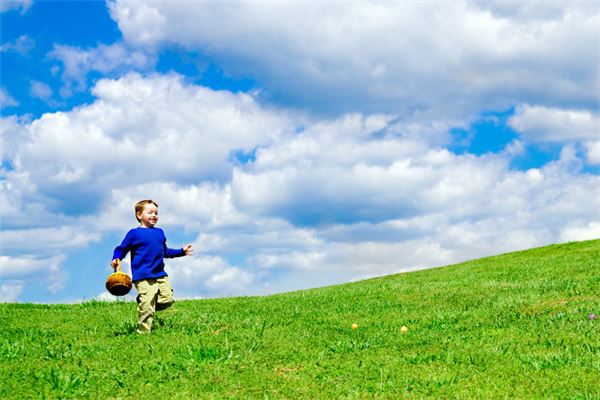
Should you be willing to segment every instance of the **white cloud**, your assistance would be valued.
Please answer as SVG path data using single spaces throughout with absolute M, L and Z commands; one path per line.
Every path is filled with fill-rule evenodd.
M 443 149 L 430 147 L 428 143 L 403 136 L 401 131 L 394 137 L 373 138 L 373 130 L 365 129 L 359 117 L 350 125 L 345 117 L 329 124 L 324 134 L 321 127 L 311 128 L 290 140 L 258 151 L 256 161 L 251 167 L 237 167 L 232 177 L 232 192 L 234 204 L 239 208 L 263 215 L 285 217 L 297 224 L 324 224 L 340 222 L 375 221 L 402 218 L 436 210 L 442 206 L 468 210 L 484 205 L 488 202 L 473 195 L 487 192 L 507 167 L 507 160 L 498 156 L 476 157 L 455 155 Z
M 9 251 L 11 252 L 27 250 L 35 252 L 35 254 L 43 254 L 53 250 L 63 250 L 80 247 L 84 247 L 93 242 L 99 240 L 99 235 L 94 232 L 87 232 L 83 227 L 65 226 L 60 227 L 27 229 L 3 229 L 0 233 L 0 241 L 5 252 Z
M 562 231 L 560 235 L 560 241 L 563 242 L 577 241 L 588 240 L 596 239 L 600 237 L 600 222 L 597 221 L 589 222 L 585 220 L 581 220 L 569 223 Z
M 116 80 L 101 80 L 93 90 L 98 99 L 91 105 L 78 108 L 70 112 L 49 113 L 23 127 L 27 134 L 27 140 L 18 146 L 18 166 L 7 175 L 16 177 L 25 172 L 23 179 L 31 183 L 50 209 L 79 214 L 93 211 L 114 189 L 158 181 L 198 182 L 206 179 L 219 180 L 228 179 L 235 163 L 230 159 L 232 153 L 238 150 L 249 152 L 258 147 L 267 145 L 282 135 L 292 133 L 294 125 L 284 114 L 262 109 L 250 95 L 215 91 L 197 86 L 185 85 L 179 76 L 154 76 L 146 78 L 136 74 L 131 74 Z
M 33 97 L 38 98 L 42 100 L 48 100 L 53 94 L 52 90 L 49 85 L 43 82 L 32 80 L 30 88 L 30 93 Z
M 43 259 L 23 258 L 12 258 L 5 256 L 0 256 L 0 276 L 4 279 L 11 279 L 20 278 L 27 276 L 45 269 L 47 260 Z
M 19 10 L 22 14 L 26 12 L 30 7 L 32 3 L 32 0 L 3 0 L 0 4 L 0 12 L 4 12 L 14 10 Z
M 158 41 L 164 40 L 165 31 L 167 22 L 165 17 L 152 5 L 143 3 L 135 4 L 131 3 L 127 4 L 121 2 L 118 4 L 112 0 L 107 1 L 112 18 L 115 19 L 127 18 L 128 23 L 127 27 L 121 27 L 121 29 L 126 28 L 129 36 L 135 36 L 134 43 L 143 45 L 148 44 L 153 45 Z
M 30 181 L 26 172 L 7 172 L 0 170 L 3 174 L 0 185 L 0 214 L 2 218 L 3 232 L 7 232 L 11 228 L 23 229 L 28 227 L 51 226 L 65 221 L 59 216 L 55 216 L 48 212 L 46 205 L 40 198 L 35 187 Z
M 323 267 L 326 260 L 326 252 L 308 251 L 309 252 L 294 251 L 286 251 L 284 252 L 272 253 L 264 252 L 252 257 L 250 261 L 261 269 L 277 269 L 281 270 L 292 269 L 307 271 L 317 271 Z M 331 264 L 327 266 L 331 269 Z
M 235 197 L 238 191 L 245 196 L 251 186 L 257 193 L 250 194 L 255 202 L 250 206 L 239 202 L 237 209 L 254 214 L 255 226 L 250 225 L 239 231 L 202 233 L 196 242 L 197 249 L 224 255 L 237 252 L 247 255 L 243 264 L 252 271 L 265 286 L 257 285 L 267 291 L 291 290 L 313 285 L 322 285 L 385 274 L 452 263 L 491 254 L 544 245 L 567 239 L 564 232 L 575 221 L 600 221 L 600 182 L 596 177 L 579 175 L 569 168 L 575 153 L 566 150 L 561 159 L 543 168 L 522 172 L 509 170 L 507 163 L 466 156 L 458 157 L 447 154 L 441 159 L 447 164 L 437 167 L 438 160 L 429 153 L 413 156 L 412 162 L 420 166 L 420 185 L 409 186 L 413 204 L 417 204 L 414 216 L 395 215 L 395 210 L 404 210 L 407 206 L 378 203 L 379 199 L 364 200 L 364 188 L 375 182 L 383 182 L 375 191 L 381 198 L 392 197 L 405 188 L 406 178 L 416 174 L 397 175 L 386 181 L 389 170 L 384 168 L 375 169 L 372 175 L 362 176 L 349 167 L 346 173 L 355 175 L 345 180 L 333 173 L 324 173 L 318 169 L 329 149 L 325 145 L 317 157 L 315 147 L 309 146 L 311 159 L 303 162 L 307 174 L 318 182 L 266 178 L 270 186 L 249 185 L 240 188 L 233 184 L 232 191 Z M 320 204 L 317 218 L 328 212 L 332 213 L 347 203 L 354 204 L 326 225 L 301 228 L 272 218 L 298 218 L 311 204 Z M 355 211 L 359 198 L 386 216 L 370 221 L 369 215 L 361 215 L 357 223 L 347 223 L 347 214 Z M 321 188 L 331 188 L 333 199 L 321 198 L 313 203 L 312 197 L 321 195 Z M 271 195 L 290 192 L 308 194 L 304 197 Z M 298 153 L 289 152 L 292 163 L 301 158 Z M 259 175 L 272 173 L 257 168 Z M 313 190 L 303 189 L 302 185 L 309 185 Z M 346 190 L 338 192 L 336 184 Z M 335 163 L 333 153 L 329 162 Z M 353 183 L 344 188 L 346 181 Z M 260 166 L 260 154 L 256 162 Z
M 244 270 L 239 267 L 231 265 L 225 260 L 217 256 L 196 256 L 182 260 L 172 260 L 167 270 L 169 274 L 169 278 L 173 285 L 184 296 L 205 292 L 232 295 L 237 295 L 242 294 L 250 290 L 255 278 L 250 272 Z
M 510 152 L 478 157 L 467 155 L 458 156 L 440 148 L 432 148 L 392 129 L 398 135 L 374 138 L 357 117 L 352 124 L 345 119 L 328 123 L 326 128 L 307 127 L 302 134 L 259 151 L 253 165 L 237 167 L 232 178 L 232 198 L 237 209 L 255 215 L 258 221 L 281 218 L 291 221 L 292 225 L 273 225 L 274 235 L 264 223 L 249 235 L 231 234 L 225 238 L 202 234 L 198 243 L 212 251 L 224 251 L 249 245 L 255 249 L 246 262 L 257 270 L 286 271 L 290 280 L 277 283 L 289 289 L 297 288 L 296 282 L 312 283 L 314 271 L 319 271 L 322 285 L 370 276 L 451 263 L 487 255 L 538 246 L 568 239 L 572 221 L 600 221 L 600 181 L 597 177 L 579 175 L 577 151 L 571 146 L 565 146 L 560 159 L 542 168 L 522 172 L 508 169 Z M 303 240 L 283 242 L 295 234 Z M 304 226 L 302 236 L 297 225 Z
M 116 43 L 112 45 L 107 45 L 101 44 L 95 48 L 84 50 L 77 47 L 62 45 L 55 45 L 53 50 L 48 54 L 48 58 L 60 61 L 63 64 L 61 77 L 65 85 L 60 90 L 62 97 L 68 97 L 72 96 L 74 92 L 80 92 L 87 89 L 87 76 L 89 72 L 96 71 L 106 75 L 113 73 L 133 70 L 136 71 L 143 71 L 154 65 L 155 61 L 153 56 L 144 52 L 128 49 L 120 43 Z
M 587 158 L 588 163 L 594 165 L 600 165 L 600 141 L 590 141 L 585 143 Z
M 95 102 L 66 112 L 49 113 L 31 122 L 5 118 L 7 149 L 3 155 L 15 168 L 4 171 L 0 201 L 3 223 L 2 244 L 12 251 L 1 270 L 12 281 L 32 282 L 45 260 L 91 244 L 134 226 L 133 206 L 139 199 L 151 197 L 159 202 L 160 222 L 171 239 L 173 231 L 194 238 L 195 256 L 166 261 L 177 295 L 185 298 L 284 291 L 445 264 L 481 256 L 556 242 L 580 234 L 575 231 L 600 222 L 600 182 L 597 177 L 579 174 L 580 156 L 575 145 L 565 145 L 560 159 L 536 170 L 516 171 L 509 169 L 511 154 L 519 152 L 519 140 L 504 152 L 482 156 L 456 155 L 444 149 L 453 119 L 430 120 L 399 118 L 386 114 L 365 115 L 354 113 L 337 118 L 313 120 L 286 110 L 262 106 L 253 95 L 212 90 L 184 82 L 180 76 L 129 74 L 119 79 L 103 79 L 94 87 Z M 237 151 L 255 154 L 255 161 L 242 164 L 231 155 Z M 67 283 L 62 277 L 52 291 Z M 49 275 L 40 275 L 43 282 L 50 282 Z M 180 245 L 169 240 L 170 248 Z
M 0 286 L 0 303 L 16 302 L 21 294 L 23 290 L 23 283 L 19 281 L 12 281 L 7 283 L 2 283 Z
M 103 231 L 118 230 L 124 227 L 137 224 L 132 206 L 141 199 L 151 198 L 159 204 L 159 221 L 162 226 L 173 227 L 178 227 L 182 226 L 191 231 L 211 229 L 212 230 L 243 225 L 251 222 L 250 217 L 242 214 L 234 208 L 231 199 L 231 190 L 229 185 L 222 186 L 212 181 L 206 181 L 195 184 L 178 184 L 174 182 L 164 182 L 159 181 L 140 184 L 133 183 L 122 188 L 112 190 L 110 195 L 104 203 L 98 214 L 81 218 L 83 223 L 94 223 L 96 229 Z
M 566 0 L 554 0 L 551 2 L 540 0 L 530 0 L 526 2 L 499 0 L 470 0 L 468 3 L 473 5 L 480 9 L 489 11 L 502 18 L 507 18 L 525 21 L 537 20 L 552 21 L 560 20 L 570 13 L 593 13 L 597 12 L 597 5 L 592 2 L 582 1 L 575 2 Z
M 11 116 L 0 118 L 0 152 L 1 160 L 4 161 L 10 159 L 15 159 L 15 151 L 18 146 L 27 140 L 27 131 L 19 120 L 19 118 L 15 116 Z
M 35 45 L 35 41 L 26 35 L 22 35 L 16 39 L 12 42 L 8 42 L 0 45 L 0 53 L 13 51 L 23 56 L 27 56 L 31 49 L 33 49 Z
M 600 32 L 600 9 L 565 1 L 537 7 L 529 4 L 466 2 L 349 2 L 341 3 L 313 2 L 308 4 L 296 2 L 259 3 L 249 1 L 218 3 L 139 2 L 111 1 L 109 7 L 127 43 L 145 49 L 174 45 L 208 54 L 230 75 L 255 78 L 269 99 L 321 111 L 341 113 L 356 109 L 367 113 L 388 112 L 405 116 L 417 114 L 464 117 L 485 110 L 503 110 L 523 101 L 548 107 L 562 106 L 568 108 L 591 109 L 597 106 L 598 68 L 597 48 L 580 43 L 597 43 Z
M 55 294 L 65 286 L 68 274 L 61 268 L 64 261 L 64 256 L 56 256 L 43 258 L 28 256 L 14 257 L 0 256 L 0 278 L 7 283 L 3 285 L 2 291 L 5 292 L 7 297 L 15 297 L 8 301 L 14 301 L 21 294 L 23 286 L 29 283 L 36 282 L 43 282 L 49 292 Z
M 234 167 L 238 162 L 230 156 L 235 151 L 251 152 L 255 147 L 268 145 L 283 135 L 293 132 L 294 127 L 286 113 L 261 108 L 250 95 L 215 91 L 184 83 L 179 76 L 150 76 L 129 75 L 115 81 L 101 80 L 94 89 L 98 99 L 91 105 L 64 112 L 48 113 L 31 122 L 12 117 L 2 119 L 3 159 L 12 166 L 2 172 L 0 202 L 3 224 L 0 243 L 11 256 L 38 265 L 35 261 L 47 257 L 55 257 L 76 248 L 84 248 L 101 239 L 103 233 L 123 230 L 135 223 L 132 207 L 141 198 L 154 197 L 161 206 L 161 222 L 168 226 L 185 226 L 191 229 L 231 229 L 249 219 L 233 208 L 228 180 Z M 224 264 L 202 275 L 205 290 L 213 294 L 223 290 L 239 293 L 253 277 L 235 265 Z M 37 270 L 27 274 L 27 279 L 35 280 Z M 199 295 L 191 288 L 188 297 Z M 40 274 L 38 281 L 46 280 L 45 275 Z M 55 292 L 60 284 L 50 287 Z
M 589 111 L 583 110 L 573 110 L 527 105 L 521 105 L 516 110 L 515 115 L 509 119 L 509 125 L 514 129 L 518 131 L 528 140 L 536 142 L 566 142 L 596 139 L 600 137 L 600 116 Z
M 10 95 L 6 89 L 2 88 L 0 88 L 0 109 L 3 109 L 8 107 L 17 106 L 19 103 Z

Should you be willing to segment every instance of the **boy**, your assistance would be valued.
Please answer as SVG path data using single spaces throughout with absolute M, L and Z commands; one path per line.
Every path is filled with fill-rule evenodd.
M 137 299 L 138 309 L 138 333 L 150 332 L 155 310 L 162 310 L 171 306 L 174 302 L 172 289 L 165 271 L 163 258 L 171 258 L 180 257 L 192 254 L 193 250 L 191 244 L 187 245 L 180 249 L 171 249 L 167 247 L 165 234 L 162 229 L 154 227 L 158 220 L 158 204 L 152 200 L 142 200 L 135 205 L 135 214 L 140 226 L 129 231 L 120 245 L 115 248 L 112 262 L 112 266 L 116 269 L 119 261 L 125 257 L 127 253 L 131 252 L 131 260 L 132 280 L 138 293 Z

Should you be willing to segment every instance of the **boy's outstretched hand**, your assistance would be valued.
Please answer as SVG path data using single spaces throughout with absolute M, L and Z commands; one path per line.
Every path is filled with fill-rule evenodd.
M 119 264 L 120 260 L 118 259 L 113 259 L 111 263 L 111 265 L 116 272 L 116 270 Z
M 191 255 L 193 253 L 193 249 L 191 244 L 188 244 L 184 246 L 183 249 L 186 255 Z

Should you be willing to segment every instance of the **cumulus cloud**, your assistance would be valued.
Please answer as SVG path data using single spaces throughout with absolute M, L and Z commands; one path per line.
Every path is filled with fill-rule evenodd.
M 586 150 L 587 156 L 587 160 L 590 164 L 595 165 L 600 165 L 600 141 L 590 141 L 585 143 Z
M 562 242 L 578 241 L 597 239 L 600 235 L 600 223 L 596 221 L 592 222 L 589 222 L 583 219 L 571 223 L 561 231 L 560 240 Z
M 586 110 L 573 110 L 527 105 L 520 105 L 516 110 L 514 115 L 509 120 L 509 125 L 514 129 L 520 132 L 525 139 L 536 142 L 562 142 L 580 141 L 592 139 L 596 139 L 600 137 L 600 115 Z
M 363 174 L 351 164 L 369 166 L 368 151 L 350 156 L 330 151 L 331 147 L 314 144 L 301 151 L 280 151 L 275 145 L 269 150 L 280 155 L 273 167 L 261 158 L 271 159 L 267 151 L 258 152 L 256 162 L 236 169 L 231 190 L 236 210 L 252 216 L 244 227 L 232 230 L 219 229 L 203 231 L 194 244 L 200 251 L 224 255 L 241 254 L 246 256 L 240 266 L 251 272 L 262 289 L 278 291 L 340 282 L 461 261 L 489 254 L 533 247 L 573 238 L 573 227 L 588 221 L 600 221 L 599 206 L 600 182 L 594 176 L 580 176 L 572 164 L 577 161 L 576 152 L 566 149 L 559 160 L 540 169 L 513 171 L 501 156 L 476 157 L 469 155 L 458 156 L 441 149 L 406 150 L 397 157 L 411 160 L 402 167 L 410 170 L 397 175 L 392 167 L 399 161 L 389 160 L 386 168 L 373 168 L 370 174 Z M 301 181 L 289 178 L 275 179 L 274 175 L 286 173 L 286 154 L 290 165 L 300 165 L 312 179 Z M 237 174 L 257 179 L 265 174 L 269 185 L 239 184 Z M 406 205 L 399 195 L 405 187 L 409 188 L 412 214 L 405 215 Z M 351 165 L 323 172 L 321 165 Z M 369 213 L 360 214 L 361 206 L 381 215 L 376 219 Z M 365 196 L 365 190 L 375 183 L 374 196 Z M 361 148 L 360 135 L 352 135 L 356 148 Z M 312 131 L 310 127 L 298 141 L 305 141 Z M 324 223 L 315 223 L 315 219 L 328 217 Z M 310 210 L 313 204 L 319 204 L 319 210 Z M 311 211 L 313 220 L 304 216 Z M 422 184 L 409 184 L 413 179 Z M 339 212 L 348 203 L 353 205 Z M 318 134 L 312 140 L 322 139 Z M 340 174 L 349 176 L 343 180 Z
M 67 278 L 66 273 L 61 267 L 64 260 L 64 256 L 56 256 L 43 258 L 31 256 L 25 257 L 16 257 L 0 256 L 0 278 L 6 283 L 3 289 L 8 294 L 12 296 L 18 296 L 25 284 L 33 282 L 43 282 L 50 293 L 56 293 L 64 287 Z
M 0 303 L 16 302 L 23 290 L 23 283 L 19 281 L 14 281 L 7 283 L 2 283 L 0 286 Z
M 585 154 L 583 161 L 591 165 L 600 165 L 600 147 L 598 139 L 600 135 L 600 115 L 594 111 L 544 107 L 526 104 L 522 104 L 517 107 L 514 114 L 508 121 L 508 125 L 521 135 L 522 141 L 544 145 L 549 144 L 563 146 L 570 151 L 580 151 Z
M 547 2 L 542 0 L 532 0 L 525 2 L 498 0 L 470 0 L 468 3 L 482 10 L 488 11 L 499 17 L 525 21 L 537 20 L 548 21 L 555 21 L 561 19 L 570 12 L 586 13 L 593 12 L 597 12 L 597 6 L 591 2 L 576 2 L 561 0 L 556 0 L 551 2 Z
M 87 89 L 87 77 L 90 72 L 94 71 L 99 72 L 105 75 L 127 71 L 142 71 L 147 69 L 155 63 L 154 57 L 146 52 L 127 49 L 122 43 L 116 43 L 112 45 L 107 45 L 101 44 L 95 48 L 85 50 L 77 47 L 65 45 L 55 45 L 53 50 L 47 56 L 53 60 L 57 60 L 62 63 L 62 69 L 61 78 L 64 84 L 59 93 L 64 97 L 70 97 L 76 92 L 81 92 Z
M 18 257 L 56 257 L 76 248 L 83 248 L 100 239 L 102 233 L 131 225 L 133 218 L 131 208 L 140 198 L 155 197 L 166 212 L 161 222 L 171 226 L 186 226 L 190 229 L 228 227 L 243 223 L 245 218 L 232 207 L 230 189 L 226 184 L 234 167 L 241 162 L 236 159 L 235 154 L 251 152 L 258 147 L 268 145 L 282 136 L 294 133 L 295 125 L 285 113 L 261 108 L 250 94 L 213 91 L 203 87 L 185 84 L 177 75 L 143 77 L 135 73 L 116 80 L 100 80 L 93 90 L 98 99 L 92 104 L 66 112 L 47 113 L 32 122 L 12 117 L 0 119 L 3 163 L 0 202 L 3 224 L 1 243 L 5 247 L 3 253 Z M 236 287 L 234 280 L 241 284 L 250 278 L 235 265 L 218 267 L 210 274 L 201 276 L 208 282 L 205 288 L 212 291 L 225 286 Z M 27 275 L 33 279 L 35 271 Z
M 41 264 L 60 265 L 64 253 L 87 246 L 134 224 L 132 205 L 142 198 L 152 197 L 160 203 L 160 225 L 194 237 L 195 257 L 167 261 L 177 296 L 191 297 L 275 292 L 348 281 L 372 276 L 446 264 L 467 259 L 592 235 L 600 219 L 600 182 L 596 176 L 580 174 L 581 160 L 577 147 L 566 143 L 559 159 L 535 170 L 517 171 L 510 168 L 511 155 L 519 153 L 519 140 L 503 152 L 478 156 L 447 151 L 448 132 L 457 120 L 447 117 L 426 121 L 383 113 L 370 114 L 352 113 L 336 118 L 309 118 L 297 112 L 265 106 L 250 94 L 213 90 L 185 82 L 179 75 L 143 75 L 132 73 L 117 79 L 102 79 L 94 88 L 95 102 L 64 112 L 48 113 L 33 121 L 20 121 L 15 117 L 2 120 L 6 145 L 2 157 L 13 166 L 3 170 L 0 195 L 3 224 L 1 243 L 12 252 L 3 259 L 0 275 L 7 280 L 6 298 L 19 297 L 20 287 L 42 273 Z M 53 291 L 67 283 L 57 268 L 39 278 L 54 282 Z
M 293 2 L 259 3 L 246 1 L 231 3 L 128 2 L 115 0 L 108 3 L 111 13 L 129 45 L 152 50 L 166 46 L 176 45 L 210 55 L 226 72 L 235 76 L 253 76 L 264 90 L 265 98 L 321 112 L 390 112 L 400 115 L 454 116 L 463 117 L 485 110 L 503 110 L 523 101 L 548 107 L 564 106 L 576 109 L 590 109 L 597 106 L 598 64 L 596 46 L 581 43 L 597 43 L 600 32 L 600 10 L 594 6 L 570 2 L 554 2 L 550 5 L 538 6 L 509 2 L 462 2 L 442 3 L 391 2 L 303 3 Z
M 94 241 L 99 240 L 99 234 L 86 232 L 82 227 L 64 226 L 61 227 L 25 229 L 3 230 L 0 234 L 0 240 L 4 249 L 5 253 L 27 250 L 32 251 L 36 254 L 42 254 L 52 250 L 65 250 L 71 248 L 83 247 Z
M 0 281 L 4 282 L 0 290 L 0 301 L 17 301 L 21 295 L 25 287 L 39 285 L 48 293 L 55 295 L 67 285 L 70 273 L 63 267 L 69 250 L 84 247 L 91 242 L 99 239 L 97 234 L 83 232 L 81 227 L 42 228 L 38 229 L 13 229 L 3 226 L 0 236 L 0 266 Z M 4 217 L 4 211 L 1 215 Z
M 389 219 L 406 218 L 436 209 L 441 206 L 469 209 L 475 208 L 473 193 L 487 191 L 501 172 L 506 170 L 506 159 L 494 156 L 476 158 L 472 156 L 457 156 L 442 148 L 432 148 L 429 143 L 402 134 L 403 125 L 388 128 L 395 136 L 375 138 L 371 135 L 379 131 L 377 127 L 368 129 L 360 118 L 343 118 L 335 123 L 329 123 L 327 133 L 323 134 L 321 127 L 317 126 L 315 130 L 309 129 L 291 140 L 258 151 L 256 161 L 250 168 L 238 167 L 234 172 L 232 182 L 234 204 L 240 208 L 253 211 L 260 215 L 283 216 L 300 225 L 307 224 L 351 223 L 361 221 L 377 222 Z
M 482 256 L 491 252 L 498 253 L 533 247 L 560 241 L 592 238 L 595 232 L 590 228 L 584 232 L 573 229 L 599 219 L 597 197 L 600 191 L 597 179 L 591 178 L 584 179 L 550 170 L 508 174 L 498 177 L 498 182 L 469 195 L 477 206 L 489 203 L 488 207 L 475 208 L 465 204 L 464 210 L 458 210 L 448 203 L 419 216 L 375 223 L 337 224 L 316 231 L 315 235 L 321 239 L 318 244 L 305 250 L 305 260 L 311 260 L 312 267 L 319 271 L 325 265 L 328 272 L 337 271 L 337 280 L 354 279 L 452 263 Z M 280 268 L 290 268 L 289 254 L 276 254 L 265 261 Z M 295 267 L 302 270 L 306 266 L 299 261 Z M 317 254 L 324 255 L 319 259 L 310 256 Z M 297 259 L 302 259 L 299 254 L 292 254 Z M 590 185 L 585 189 L 580 188 L 582 184 Z
M 15 149 L 27 139 L 27 131 L 22 122 L 18 117 L 14 116 L 0 118 L 0 153 L 2 162 L 16 158 Z
M 181 291 L 183 296 L 187 297 L 198 293 L 227 295 L 229 296 L 242 294 L 248 291 L 255 279 L 249 271 L 246 271 L 237 266 L 231 265 L 225 260 L 220 257 L 206 255 L 189 259 L 184 262 L 170 261 L 171 266 L 167 269 L 171 280 L 176 287 Z
M 91 72 L 103 76 L 91 87 L 92 101 L 67 111 L 47 113 L 31 121 L 18 116 L 0 118 L 0 216 L 2 220 L 0 270 L 0 301 L 20 300 L 34 283 L 57 295 L 68 282 L 71 253 L 98 245 L 110 249 L 113 238 L 135 224 L 132 206 L 141 198 L 153 198 L 160 203 L 160 225 L 165 227 L 172 248 L 180 245 L 170 238 L 191 238 L 197 253 L 193 257 L 166 261 L 178 298 L 279 292 L 452 263 L 481 256 L 557 242 L 596 237 L 600 223 L 600 182 L 597 176 L 581 173 L 583 166 L 600 165 L 597 49 L 592 45 L 600 36 L 600 10 L 589 2 L 551 2 L 460 1 L 451 3 L 379 2 L 200 2 L 108 1 L 107 5 L 123 36 L 123 42 L 86 48 L 57 44 L 47 56 L 64 83 L 59 95 L 66 97 L 89 89 Z M 251 77 L 258 89 L 248 94 L 201 87 L 176 74 L 150 74 L 165 47 L 210 60 L 228 77 Z M 480 155 L 452 153 L 452 128 L 467 128 L 478 114 L 516 108 L 508 124 L 518 135 L 499 152 Z M 511 167 L 513 159 L 526 153 L 531 143 L 561 147 L 558 160 L 522 172 Z M 1 45 L 0 51 L 27 55 L 36 42 L 27 35 Z M 55 95 L 46 83 L 30 80 L 32 96 L 48 101 Z M 1 2 L 0 11 L 28 8 L 29 2 Z M 0 101 L 2 108 L 18 104 L 2 87 Z
M 156 181 L 140 184 L 133 182 L 118 189 L 113 189 L 98 213 L 91 216 L 82 217 L 81 221 L 85 223 L 95 221 L 95 228 L 103 232 L 122 229 L 136 222 L 133 209 L 133 205 L 141 199 L 150 198 L 156 201 L 159 205 L 159 216 L 161 226 L 172 227 L 183 227 L 187 230 L 191 231 L 211 229 L 216 230 L 225 227 L 229 228 L 242 226 L 251 222 L 250 217 L 239 212 L 232 203 L 230 185 L 221 185 L 213 181 L 204 181 L 194 184 Z
M 19 146 L 18 167 L 8 175 L 15 176 L 26 171 L 24 179 L 35 184 L 37 193 L 46 199 L 48 209 L 73 214 L 96 211 L 102 199 L 106 199 L 111 190 L 133 183 L 138 184 L 160 181 L 196 182 L 206 179 L 220 180 L 228 178 L 234 165 L 231 161 L 232 153 L 239 151 L 249 152 L 256 148 L 271 143 L 275 138 L 293 131 L 293 126 L 285 115 L 262 109 L 250 95 L 215 91 L 202 87 L 185 85 L 179 76 L 156 76 L 145 78 L 135 73 L 116 80 L 101 80 L 92 91 L 99 99 L 89 106 L 76 109 L 68 113 L 59 112 L 44 115 L 25 127 L 28 139 Z
M 370 135 L 361 133 L 361 123 L 355 123 L 354 133 L 335 136 L 336 128 L 328 132 L 335 138 L 329 138 L 310 129 L 290 141 L 261 150 L 253 164 L 236 168 L 232 181 L 233 200 L 237 208 L 263 218 L 285 218 L 293 228 L 305 225 L 305 241 L 291 246 L 277 246 L 277 239 L 270 238 L 271 248 L 259 248 L 248 263 L 270 270 L 292 270 L 308 279 L 313 270 L 332 272 L 331 282 L 445 264 L 482 256 L 491 249 L 501 252 L 543 245 L 576 237 L 574 225 L 599 220 L 600 182 L 597 177 L 579 174 L 580 161 L 574 148 L 566 146 L 558 160 L 542 168 L 525 171 L 510 170 L 507 153 L 476 157 L 472 155 L 455 155 L 442 148 L 431 148 L 400 136 L 366 140 Z M 380 159 L 371 158 L 369 146 L 381 149 Z M 386 148 L 394 155 L 386 159 Z M 357 150 L 350 153 L 343 151 L 349 148 Z M 265 228 L 255 235 L 265 234 Z

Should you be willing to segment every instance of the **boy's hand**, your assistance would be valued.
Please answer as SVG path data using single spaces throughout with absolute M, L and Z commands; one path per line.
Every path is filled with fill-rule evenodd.
M 193 253 L 193 249 L 191 244 L 190 244 L 183 246 L 183 249 L 186 255 L 191 255 Z
M 113 259 L 111 263 L 111 265 L 116 272 L 116 270 L 119 264 L 120 260 L 118 259 Z

